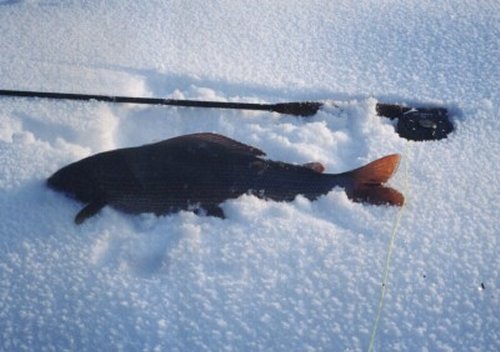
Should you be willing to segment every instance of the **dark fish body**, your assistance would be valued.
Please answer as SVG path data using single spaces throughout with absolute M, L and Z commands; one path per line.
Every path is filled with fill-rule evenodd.
M 391 159 L 375 169 L 384 169 L 383 180 L 372 175 L 367 178 L 362 168 L 338 175 L 320 173 L 315 167 L 296 165 L 264 159 L 262 151 L 217 134 L 201 133 L 173 138 L 157 143 L 137 147 L 120 149 L 97 154 L 64 167 L 48 179 L 49 187 L 65 193 L 87 204 L 74 220 L 79 223 L 98 212 L 103 206 L 108 205 L 125 212 L 137 214 L 142 213 L 168 214 L 182 210 L 203 210 L 206 214 L 223 217 L 223 213 L 219 205 L 224 201 L 248 193 L 264 198 L 279 201 L 290 201 L 300 194 L 312 200 L 338 186 L 343 187 L 351 198 L 377 204 L 386 203 L 400 205 L 403 201 L 402 195 L 390 188 L 381 186 L 393 173 L 399 157 L 394 155 L 382 159 Z

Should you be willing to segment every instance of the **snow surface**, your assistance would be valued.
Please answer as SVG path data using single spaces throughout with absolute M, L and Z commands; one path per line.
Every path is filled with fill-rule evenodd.
M 28 1 L 0 0 L 0 88 L 258 102 L 333 99 L 342 109 L 329 104 L 310 121 L 268 113 L 172 108 L 0 97 L 0 350 L 81 351 L 359 351 L 368 349 L 379 303 L 386 255 L 398 209 L 352 203 L 339 188 L 313 203 L 299 196 L 293 203 L 266 202 L 247 195 L 223 204 L 228 219 L 199 217 L 187 212 L 165 217 L 124 215 L 109 208 L 79 227 L 72 221 L 81 204 L 46 189 L 43 181 L 58 168 L 90 154 L 119 147 L 138 145 L 196 131 L 218 132 L 265 150 L 270 158 L 298 163 L 320 161 L 333 173 L 351 169 L 388 153 L 403 153 L 403 162 L 390 184 L 404 191 L 407 198 L 393 250 L 385 301 L 374 345 L 376 351 L 496 351 L 500 350 L 499 257 L 497 241 L 500 225 L 499 156 L 500 6 L 498 1 L 365 0 L 187 1 Z M 375 116 L 376 101 L 436 104 L 451 108 L 456 129 L 445 141 L 415 143 L 399 138 L 389 120 Z

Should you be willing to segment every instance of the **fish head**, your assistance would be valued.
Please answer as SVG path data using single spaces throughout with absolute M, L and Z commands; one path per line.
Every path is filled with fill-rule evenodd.
M 89 202 L 97 198 L 99 190 L 88 168 L 84 164 L 77 162 L 78 163 L 71 164 L 59 170 L 47 179 L 47 184 L 49 188 L 64 193 L 68 196 L 79 200 L 83 202 Z

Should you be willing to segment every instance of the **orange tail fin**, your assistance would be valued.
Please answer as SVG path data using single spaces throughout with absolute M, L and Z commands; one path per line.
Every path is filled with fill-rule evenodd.
M 400 206 L 404 205 L 404 196 L 398 191 L 390 187 L 386 187 L 382 185 L 390 178 L 397 169 L 400 159 L 399 154 L 393 154 L 381 158 L 348 173 L 353 178 L 354 184 L 352 189 L 346 191 L 349 198 L 355 201 L 368 203 L 377 205 L 386 204 Z

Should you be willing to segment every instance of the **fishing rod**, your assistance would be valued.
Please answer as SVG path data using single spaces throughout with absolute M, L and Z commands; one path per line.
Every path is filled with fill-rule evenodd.
M 169 106 L 203 108 L 235 109 L 265 111 L 296 116 L 308 117 L 316 114 L 324 104 L 323 102 L 313 101 L 272 103 L 273 104 L 236 102 L 227 102 L 194 100 L 159 98 L 137 97 L 85 94 L 15 90 L 0 90 L 0 96 L 31 98 L 40 98 L 64 100 L 91 101 L 100 101 L 114 103 L 125 103 Z M 378 115 L 392 119 L 397 119 L 396 132 L 403 138 L 418 141 L 444 139 L 453 129 L 453 125 L 449 119 L 447 109 L 439 107 L 411 107 L 394 104 L 376 103 L 376 111 Z

